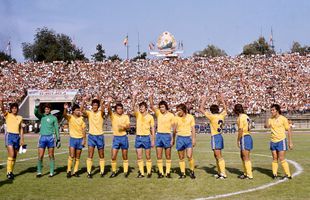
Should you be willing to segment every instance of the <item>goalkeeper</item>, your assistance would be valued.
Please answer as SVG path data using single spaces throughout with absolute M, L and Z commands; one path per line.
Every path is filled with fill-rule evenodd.
M 51 105 L 47 103 L 45 104 L 44 105 L 44 113 L 42 114 L 39 110 L 40 101 L 36 99 L 34 112 L 36 117 L 40 120 L 41 125 L 40 130 L 40 134 L 38 144 L 38 155 L 37 172 L 37 176 L 39 179 L 42 175 L 42 169 L 43 159 L 46 147 L 47 149 L 48 147 L 48 153 L 50 161 L 49 166 L 50 164 L 50 172 L 49 177 L 53 177 L 54 175 L 55 161 L 54 156 L 55 138 L 54 133 L 56 136 L 56 145 L 58 149 L 60 146 L 60 141 L 58 121 L 56 117 L 55 116 L 51 114 Z

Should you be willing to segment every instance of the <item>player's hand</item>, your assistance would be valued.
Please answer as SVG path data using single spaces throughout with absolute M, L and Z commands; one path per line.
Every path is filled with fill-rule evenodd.
M 110 104 L 113 100 L 113 99 L 110 95 L 108 98 L 108 103 Z
M 85 147 L 86 143 L 86 139 L 83 138 L 82 142 L 82 146 Z
M 68 109 L 69 105 L 68 107 L 68 103 L 65 103 L 64 105 L 64 109 Z
M 192 139 L 192 146 L 195 147 L 196 143 L 196 139 Z
M 170 146 L 173 147 L 175 142 L 173 139 L 172 139 L 170 143 Z
M 23 146 L 24 144 L 24 139 L 21 139 L 20 142 L 20 146 Z
M 289 145 L 288 145 L 290 150 L 293 150 L 293 143 L 291 142 L 290 141 Z
M 57 139 L 56 144 L 57 149 L 58 149 L 62 146 L 61 145 L 60 139 Z

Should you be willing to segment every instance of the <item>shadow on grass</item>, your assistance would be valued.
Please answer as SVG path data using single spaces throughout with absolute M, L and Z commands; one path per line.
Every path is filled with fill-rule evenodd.
M 253 167 L 253 171 L 257 171 L 268 176 L 272 178 L 273 176 L 272 170 L 270 169 L 263 168 L 259 167 Z
M 33 173 L 37 172 L 37 167 L 30 167 L 22 171 L 17 174 L 13 175 L 16 177 L 29 173 Z
M 209 165 L 212 167 L 204 166 L 196 168 L 198 169 L 202 169 L 203 170 L 208 174 L 214 175 L 218 173 L 216 169 L 216 166 L 214 165 Z
M 13 182 L 13 180 L 11 180 L 5 179 L 7 180 L 0 181 L 0 187 L 1 187 L 6 184 L 12 184 Z
M 243 174 L 243 170 L 242 172 L 241 170 L 236 168 L 226 167 L 226 170 L 230 173 L 238 175 L 242 175 Z

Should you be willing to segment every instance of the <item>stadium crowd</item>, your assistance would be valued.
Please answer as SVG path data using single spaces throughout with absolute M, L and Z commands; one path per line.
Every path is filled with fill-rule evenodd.
M 0 91 L 5 102 L 20 102 L 26 94 L 28 89 L 81 89 L 77 101 L 80 102 L 83 95 L 106 97 L 110 96 L 123 102 L 125 109 L 129 109 L 132 90 L 140 90 L 138 100 L 146 99 L 150 93 L 154 93 L 155 103 L 162 99 L 166 100 L 174 109 L 177 104 L 185 102 L 197 116 L 198 100 L 201 94 L 207 93 L 209 105 L 216 102 L 218 92 L 223 92 L 226 96 L 229 112 L 232 112 L 233 105 L 237 102 L 243 104 L 249 114 L 259 114 L 267 110 L 273 101 L 280 104 L 283 111 L 292 112 L 306 112 L 310 110 L 310 56 L 301 56 L 297 54 L 282 54 L 269 57 L 259 55 L 248 57 L 243 56 L 231 57 L 200 58 L 196 57 L 174 59 L 169 61 L 152 59 L 153 60 L 88 62 L 64 62 L 42 63 L 36 62 L 14 63 L 4 62 L 0 63 Z

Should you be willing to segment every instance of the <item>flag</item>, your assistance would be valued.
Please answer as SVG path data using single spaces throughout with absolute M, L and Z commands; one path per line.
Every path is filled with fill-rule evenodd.
M 9 51 L 11 47 L 11 44 L 9 40 L 6 48 L 6 51 Z
M 124 40 L 123 42 L 124 46 L 127 46 L 128 44 L 128 35 L 127 35 Z
M 149 50 L 154 50 L 155 46 L 155 44 L 154 43 L 150 43 L 149 46 Z

